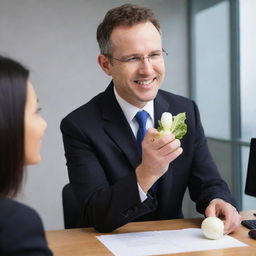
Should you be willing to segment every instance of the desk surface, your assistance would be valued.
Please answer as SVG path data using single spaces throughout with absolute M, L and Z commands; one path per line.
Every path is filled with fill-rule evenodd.
M 49 245 L 55 256 L 108 256 L 113 255 L 96 237 L 99 233 L 95 232 L 93 228 L 85 228 L 83 229 L 73 229 L 61 230 L 47 231 L 46 234 Z M 130 223 L 122 227 L 111 233 L 111 234 L 115 234 L 129 232 L 137 232 L 159 230 L 171 230 L 194 227 L 199 229 L 202 219 L 200 218 L 193 219 L 180 219 L 159 221 L 141 222 L 136 222 Z M 243 256 L 247 256 L 256 255 L 256 240 L 250 239 L 248 235 L 248 229 L 242 226 L 240 226 L 236 232 L 230 235 L 233 237 L 249 245 L 248 247 L 243 247 L 213 250 L 209 251 L 201 251 L 186 253 L 180 253 L 179 256 L 187 255 L 198 256 L 232 256 L 236 255 Z M 252 211 L 241 212 L 243 219 L 256 219 Z M 166 254 L 170 256 L 174 254 Z

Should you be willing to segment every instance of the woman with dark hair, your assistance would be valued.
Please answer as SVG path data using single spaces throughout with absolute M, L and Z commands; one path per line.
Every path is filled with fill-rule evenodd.
M 48 248 L 46 243 L 42 221 L 37 213 L 29 207 L 10 199 L 19 192 L 22 183 L 24 171 L 24 166 L 35 164 L 40 161 L 40 146 L 42 137 L 46 127 L 46 123 L 38 113 L 37 97 L 29 78 L 29 71 L 19 63 L 9 58 L 0 56 L 0 256 L 8 256 L 53 255 Z

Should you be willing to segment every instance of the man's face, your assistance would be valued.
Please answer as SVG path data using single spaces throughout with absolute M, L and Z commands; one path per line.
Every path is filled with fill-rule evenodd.
M 141 108 L 149 101 L 155 98 L 159 88 L 164 79 L 165 69 L 163 57 L 154 57 L 162 54 L 162 45 L 160 33 L 151 22 L 147 22 L 131 26 L 120 26 L 114 29 L 111 35 L 111 40 L 113 48 L 111 63 L 109 63 L 109 72 L 108 74 L 112 76 L 115 88 L 120 96 L 129 103 L 137 107 Z M 150 60 L 146 58 L 133 62 L 122 62 L 112 58 L 115 58 L 125 60 L 136 57 L 142 57 L 153 56 Z

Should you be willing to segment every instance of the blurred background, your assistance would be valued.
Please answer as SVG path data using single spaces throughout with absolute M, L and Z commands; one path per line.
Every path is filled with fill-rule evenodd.
M 96 39 L 96 29 L 109 9 L 125 3 L 135 3 L 152 9 L 160 20 L 163 36 L 163 46 L 169 54 L 166 60 L 166 78 L 162 89 L 194 99 L 198 104 L 210 149 L 223 177 L 229 185 L 240 210 L 255 209 L 256 198 L 244 195 L 244 189 L 248 160 L 250 138 L 256 135 L 256 122 L 254 118 L 256 110 L 254 99 L 256 92 L 256 36 L 255 32 L 256 22 L 255 12 L 256 8 L 256 0 L 146 0 L 133 1 L 111 0 L 0 0 L 0 54 L 7 55 L 21 61 L 31 70 L 31 80 L 38 95 L 43 117 L 47 120 L 48 126 L 43 142 L 42 151 L 42 162 L 36 166 L 28 167 L 23 189 L 17 200 L 25 203 L 36 209 L 42 217 L 46 230 L 63 229 L 63 216 L 61 192 L 68 179 L 61 134 L 59 127 L 61 118 L 105 89 L 110 81 L 110 77 L 106 76 L 97 64 L 97 58 L 99 51 Z M 199 216 L 187 193 L 183 205 L 185 217 Z

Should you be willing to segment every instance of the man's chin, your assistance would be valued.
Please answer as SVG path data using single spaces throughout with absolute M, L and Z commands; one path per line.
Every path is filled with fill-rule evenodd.
M 154 100 L 157 94 L 158 93 L 156 93 L 146 96 L 140 98 L 140 102 L 145 103 L 146 105 L 146 103 L 151 101 Z

